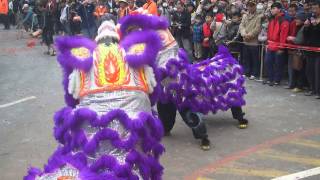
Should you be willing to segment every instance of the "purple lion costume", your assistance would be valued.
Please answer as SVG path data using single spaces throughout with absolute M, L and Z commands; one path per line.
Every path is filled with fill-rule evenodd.
M 60 37 L 56 39 L 56 45 L 59 53 L 58 60 L 63 70 L 63 85 L 65 93 L 65 101 L 67 105 L 55 113 L 54 120 L 54 136 L 60 145 L 50 157 L 43 171 L 36 168 L 30 168 L 24 180 L 103 180 L 107 179 L 118 180 L 131 180 L 146 179 L 158 180 L 162 179 L 163 168 L 159 162 L 160 155 L 164 152 L 164 148 L 160 143 L 163 133 L 163 129 L 160 121 L 152 110 L 149 95 L 153 92 L 156 82 L 151 66 L 155 63 L 157 55 L 162 47 L 159 35 L 154 30 L 143 30 L 125 35 L 120 39 L 116 26 L 112 21 L 104 21 L 99 28 L 96 42 L 83 37 Z M 156 18 L 151 19 L 157 28 L 166 29 L 169 24 Z M 126 27 L 127 21 L 121 24 Z
M 179 48 L 177 43 L 171 34 L 169 30 L 164 30 L 160 28 L 159 24 L 155 24 L 152 19 L 157 18 L 140 15 L 136 16 L 129 16 L 123 19 L 122 22 L 130 22 L 125 25 L 120 27 L 120 33 L 126 35 L 128 30 L 132 27 L 137 27 L 144 30 L 156 30 L 161 38 L 163 47 L 157 57 L 156 63 L 152 65 L 156 77 L 157 85 L 154 93 L 151 97 L 152 102 L 157 104 L 158 115 L 161 120 L 165 130 L 165 134 L 169 134 L 175 122 L 176 110 L 178 110 L 184 122 L 192 129 L 194 137 L 201 140 L 201 147 L 204 151 L 210 149 L 210 142 L 206 130 L 205 124 L 201 117 L 201 114 L 215 113 L 220 110 L 225 111 L 231 109 L 232 114 L 234 119 L 238 120 L 240 129 L 246 128 L 249 122 L 244 117 L 245 113 L 241 110 L 245 103 L 244 96 L 246 93 L 244 86 L 245 81 L 242 68 L 238 63 L 231 55 L 226 47 L 220 45 L 218 53 L 214 57 L 195 64 L 190 64 L 185 51 Z
M 197 112 L 207 113 L 210 111 L 225 110 L 234 105 L 240 106 L 244 104 L 243 96 L 245 92 L 243 85 L 242 69 L 230 55 L 226 49 L 221 47 L 219 53 L 213 58 L 194 65 L 188 63 L 185 53 L 177 48 L 176 44 L 168 30 L 168 22 L 158 17 L 145 15 L 127 16 L 120 21 L 120 27 L 117 32 L 116 27 L 112 21 L 104 21 L 99 28 L 96 42 L 82 37 L 60 37 L 56 39 L 56 45 L 59 53 L 58 60 L 63 70 L 63 82 L 66 106 L 55 113 L 54 120 L 54 136 L 59 145 L 42 170 L 35 168 L 30 168 L 24 180 L 78 180 L 131 179 L 150 179 L 155 180 L 162 179 L 163 168 L 159 162 L 160 155 L 164 152 L 164 148 L 160 143 L 164 131 L 161 123 L 150 106 L 157 101 L 174 101 L 178 108 L 188 107 Z

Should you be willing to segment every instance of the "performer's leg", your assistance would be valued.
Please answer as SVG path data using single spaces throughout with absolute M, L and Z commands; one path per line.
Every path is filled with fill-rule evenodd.
M 184 110 L 179 112 L 184 122 L 192 129 L 193 135 L 195 139 L 201 139 L 201 143 L 200 145 L 202 150 L 209 150 L 210 148 L 210 142 L 208 138 L 205 122 L 203 121 L 198 113 L 191 112 L 190 110 Z
M 174 104 L 170 102 L 165 104 L 158 102 L 157 105 L 158 114 L 161 121 L 163 125 L 165 133 L 165 135 L 169 135 L 175 123 L 176 112 L 176 108 Z
M 231 109 L 233 117 L 233 118 L 238 120 L 239 122 L 239 126 L 237 126 L 241 129 L 243 129 L 247 128 L 248 124 L 248 120 L 244 118 L 245 113 L 243 112 L 241 107 L 232 107 Z

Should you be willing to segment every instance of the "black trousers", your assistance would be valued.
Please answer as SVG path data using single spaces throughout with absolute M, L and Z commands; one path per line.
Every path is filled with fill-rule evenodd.
M 245 73 L 246 76 L 250 76 L 252 75 L 256 77 L 259 77 L 260 67 L 260 63 L 259 50 L 259 46 L 255 46 L 243 45 L 242 56 L 243 56 Z
M 187 109 L 183 109 L 185 110 L 179 111 L 179 112 L 183 120 L 192 130 L 194 138 L 199 139 L 207 138 L 208 137 L 205 123 L 198 114 Z M 159 103 L 157 105 L 158 112 L 160 120 L 161 120 L 164 127 L 165 132 L 170 132 L 172 129 L 175 123 L 176 112 L 177 110 L 176 106 L 171 102 L 165 104 Z M 241 107 L 233 107 L 231 108 L 232 114 L 234 119 L 236 119 L 240 122 L 244 121 L 244 114 Z
M 187 126 L 191 128 L 193 133 L 194 138 L 199 139 L 207 138 L 208 137 L 206 128 L 205 124 L 197 113 L 191 112 L 190 110 L 186 109 L 179 112 L 183 120 L 187 125 Z M 172 129 L 175 123 L 176 113 L 177 109 L 175 105 L 174 104 L 170 102 L 165 104 L 159 103 L 157 105 L 158 112 L 160 120 L 161 120 L 164 127 L 165 132 L 170 132 Z
M 310 88 L 310 90 L 314 92 L 315 94 L 320 95 L 320 53 L 309 53 L 307 54 L 306 63 L 306 74 Z
M 202 57 L 205 61 L 205 59 L 213 57 L 213 53 L 210 47 L 202 47 L 203 53 L 202 52 Z
M 1 20 L 4 25 L 5 29 L 9 29 L 10 27 L 9 20 L 9 16 L 4 14 L 0 14 Z

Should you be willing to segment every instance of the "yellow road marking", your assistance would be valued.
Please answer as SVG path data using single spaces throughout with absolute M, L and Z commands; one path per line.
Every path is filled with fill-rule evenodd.
M 286 161 L 298 163 L 303 164 L 316 166 L 320 166 L 320 159 L 314 158 L 312 157 L 299 155 L 287 153 L 269 149 L 271 150 L 264 150 L 256 153 L 260 156 L 266 158 L 271 158 Z
M 195 180 L 215 180 L 211 178 L 202 177 L 199 177 Z
M 260 170 L 256 169 L 240 168 L 228 167 L 223 167 L 225 168 L 221 168 L 217 169 L 216 173 L 221 174 L 233 174 L 243 176 L 248 176 L 263 177 L 272 178 L 280 176 L 285 176 L 283 175 L 289 174 L 287 172 L 270 169 L 269 169 Z
M 309 140 L 303 139 L 296 139 L 294 140 L 289 142 L 287 142 L 291 144 L 304 146 L 314 148 L 320 149 L 320 143 L 316 141 Z

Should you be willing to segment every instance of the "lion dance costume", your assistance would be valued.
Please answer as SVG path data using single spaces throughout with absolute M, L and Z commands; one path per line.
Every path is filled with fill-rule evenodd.
M 222 49 L 215 57 L 194 65 L 189 64 L 184 51 L 179 51 L 173 38 L 167 29 L 169 25 L 167 21 L 158 17 L 145 15 L 133 15 L 122 18 L 118 29 L 112 21 L 106 21 L 99 27 L 96 42 L 82 37 L 61 37 L 56 39 L 56 46 L 59 51 L 58 60 L 63 70 L 64 75 L 63 82 L 66 106 L 55 113 L 54 120 L 54 137 L 59 143 L 58 147 L 50 158 L 42 171 L 36 168 L 30 168 L 24 180 L 65 180 L 144 179 L 162 179 L 163 168 L 159 162 L 160 155 L 165 151 L 160 142 L 164 131 L 162 126 L 151 106 L 158 100 L 165 101 L 169 99 L 174 101 L 178 107 L 189 107 L 196 111 L 206 113 L 210 111 L 224 110 L 233 105 L 243 105 L 244 88 L 241 68 L 229 54 L 226 49 Z

